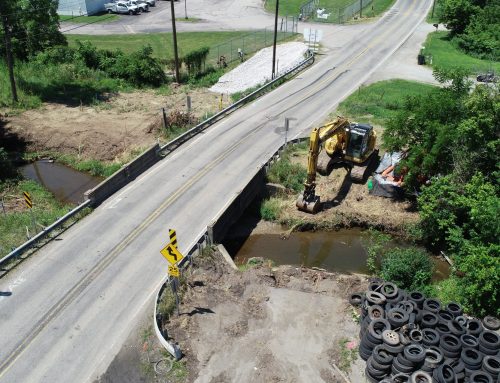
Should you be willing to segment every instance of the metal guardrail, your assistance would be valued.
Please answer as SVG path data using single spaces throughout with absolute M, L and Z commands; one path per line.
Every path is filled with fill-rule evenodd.
M 69 219 L 78 213 L 85 208 L 89 206 L 91 201 L 87 200 L 70 211 L 49 226 L 45 228 L 35 236 L 12 251 L 0 260 L 0 266 L 4 264 L 4 263 L 21 254 L 26 250 L 31 247 L 47 235 L 53 230 L 60 226 Z
M 228 114 L 235 110 L 272 85 L 305 66 L 311 65 L 314 61 L 314 55 L 312 54 L 296 66 L 275 79 L 264 85 L 250 94 L 211 117 L 205 120 L 199 124 L 168 143 L 160 147 L 157 153 L 162 153 L 166 151 L 165 156 L 176 149 L 191 138 L 199 133 Z M 57 228 L 86 207 L 91 205 L 92 201 L 88 200 L 83 203 L 72 210 L 29 240 L 17 248 L 12 251 L 0 260 L 0 267 L 6 262 L 21 254 L 26 250 L 31 247 L 47 235 L 53 230 Z
M 314 61 L 314 54 L 311 54 L 310 56 L 293 68 L 292 68 L 280 76 L 269 82 L 243 98 L 209 118 L 192 128 L 173 140 L 162 146 L 160 148 L 159 152 L 167 151 L 170 153 L 194 136 L 213 124 L 226 115 L 232 112 L 253 98 L 260 93 L 284 78 L 306 66 L 311 65 Z
M 171 288 L 172 279 L 167 275 L 161 287 L 156 295 L 153 320 L 155 333 L 159 341 L 168 352 L 178 361 L 182 356 L 182 352 L 180 348 L 177 344 L 168 341 L 168 334 L 164 334 L 161 328 L 162 326 L 162 316 L 157 312 L 157 308 L 160 303 L 163 292 L 168 288 Z M 178 265 L 179 269 L 183 269 L 192 263 L 192 258 L 201 252 L 205 246 L 213 244 L 210 236 L 208 226 L 207 230 L 203 232 L 201 236 L 188 248 L 187 254 Z M 271 164 L 275 162 L 279 158 L 281 153 L 287 145 L 298 143 L 309 140 L 308 134 L 306 137 L 299 137 L 292 139 L 286 144 L 281 145 L 265 163 L 257 170 L 256 174 L 264 168 L 266 173 L 267 173 Z M 231 200 L 225 204 L 225 208 L 228 209 L 237 197 L 239 196 L 235 194 Z M 212 222 L 219 220 L 224 214 L 225 210 L 224 209 Z

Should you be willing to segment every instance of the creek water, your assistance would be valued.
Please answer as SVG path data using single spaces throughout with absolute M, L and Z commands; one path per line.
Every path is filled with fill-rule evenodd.
M 252 235 L 242 242 L 228 241 L 225 245 L 233 257 L 236 264 L 245 264 L 251 257 L 262 257 L 274 261 L 277 265 L 288 264 L 322 268 L 331 271 L 368 274 L 366 263 L 368 255 L 367 251 L 369 234 L 361 229 L 343 229 L 338 231 L 324 232 L 293 232 L 288 239 L 282 239 L 281 234 L 258 234 Z M 445 278 L 450 274 L 449 265 L 438 257 L 432 257 L 434 268 L 433 280 L 437 281 Z M 409 245 L 396 241 L 389 243 L 388 247 L 398 246 L 404 247 Z
M 61 202 L 77 204 L 82 202 L 84 192 L 94 187 L 103 180 L 101 178 L 92 176 L 86 173 L 80 172 L 64 165 L 47 160 L 41 160 L 22 166 L 19 170 L 23 177 L 29 179 L 36 181 L 42 185 L 54 195 L 57 200 Z

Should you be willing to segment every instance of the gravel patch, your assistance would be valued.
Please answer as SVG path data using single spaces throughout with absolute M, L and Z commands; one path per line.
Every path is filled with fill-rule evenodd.
M 256 86 L 262 84 L 271 79 L 273 47 L 269 47 L 261 50 L 252 57 L 244 62 L 236 68 L 222 76 L 217 83 L 208 90 L 219 93 L 228 93 L 230 94 L 242 91 Z M 304 55 L 308 49 L 305 43 L 299 42 L 291 42 L 283 44 L 277 46 L 276 58 L 277 60 L 278 75 L 285 72 L 304 60 Z

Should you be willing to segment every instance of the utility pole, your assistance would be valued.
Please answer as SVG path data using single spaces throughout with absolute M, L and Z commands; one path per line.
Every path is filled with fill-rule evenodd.
M 177 44 L 176 28 L 175 19 L 174 2 L 175 1 L 171 0 L 171 15 L 172 19 L 173 39 L 174 49 L 175 69 L 175 74 L 176 82 L 180 84 L 179 65 L 178 53 Z
M 187 0 L 184 0 L 185 4 L 185 19 L 187 20 L 188 19 L 187 12 Z
M 431 18 L 434 18 L 434 14 L 435 4 L 436 0 L 433 1 L 432 9 Z
M 10 41 L 10 32 L 8 24 L 7 16 L 2 16 L 2 20 L 4 32 L 4 37 L 6 53 L 7 63 L 8 67 L 11 86 L 11 90 L 12 96 L 14 103 L 18 103 L 18 98 L 15 80 L 13 66 L 13 60 Z
M 272 70 L 272 79 L 274 79 L 276 75 L 275 69 L 276 53 L 277 33 L 278 18 L 279 4 L 279 0 L 276 0 L 275 22 L 274 33 L 273 53 Z

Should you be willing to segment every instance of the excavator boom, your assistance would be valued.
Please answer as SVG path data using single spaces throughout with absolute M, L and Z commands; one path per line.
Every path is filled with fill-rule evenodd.
M 337 119 L 325 125 L 313 129 L 310 136 L 307 175 L 304 192 L 299 197 L 296 203 L 298 209 L 313 214 L 320 210 L 321 204 L 320 197 L 315 193 L 316 185 L 316 172 L 326 176 L 332 171 L 332 165 L 336 162 L 343 162 L 350 170 L 351 180 L 359 182 L 363 180 L 370 164 L 376 156 L 377 152 L 375 149 L 376 139 L 376 135 L 372 127 L 368 125 L 352 124 L 345 118 L 339 116 Z M 325 150 L 325 154 L 322 154 L 322 159 L 318 162 L 322 145 Z

